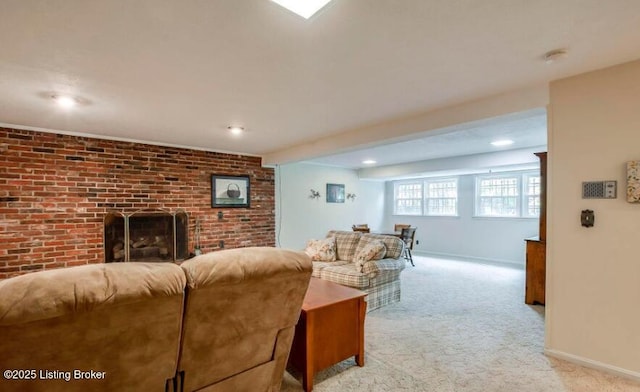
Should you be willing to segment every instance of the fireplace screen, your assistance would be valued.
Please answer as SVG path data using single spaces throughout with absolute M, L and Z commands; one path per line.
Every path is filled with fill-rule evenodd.
M 158 210 L 141 210 L 128 215 L 118 212 L 111 212 L 105 217 L 104 228 L 105 262 L 146 261 L 144 262 L 180 261 L 188 258 L 188 217 L 185 211 L 180 210 L 175 213 Z

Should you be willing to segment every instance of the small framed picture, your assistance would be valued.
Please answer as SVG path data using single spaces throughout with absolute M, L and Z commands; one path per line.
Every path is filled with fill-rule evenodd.
M 345 184 L 333 184 L 327 183 L 326 194 L 326 199 L 327 203 L 345 203 Z
M 212 197 L 211 202 L 211 207 L 242 207 L 246 208 L 250 207 L 250 176 L 237 176 L 219 175 L 215 174 L 211 176 L 211 193 Z
M 635 161 L 627 161 L 627 201 L 631 203 L 640 203 L 640 159 Z

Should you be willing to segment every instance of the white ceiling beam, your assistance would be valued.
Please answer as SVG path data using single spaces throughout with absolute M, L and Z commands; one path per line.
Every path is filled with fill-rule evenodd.
M 301 144 L 269 153 L 263 155 L 263 165 L 269 166 L 300 161 L 347 151 L 362 148 L 421 137 L 447 127 L 468 122 L 476 121 L 537 108 L 546 108 L 548 104 L 548 83 L 514 91 L 429 111 L 421 114 L 397 119 L 371 126 L 354 129 L 339 134 L 327 136 L 308 143 Z

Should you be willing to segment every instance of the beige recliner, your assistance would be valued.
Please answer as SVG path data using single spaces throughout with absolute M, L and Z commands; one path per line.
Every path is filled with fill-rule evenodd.
M 170 263 L 109 263 L 38 272 L 0 281 L 0 369 L 16 371 L 14 380 L 4 374 L 0 381 L 0 391 L 230 391 L 279 391 L 295 328 L 312 270 L 311 260 L 304 253 L 272 248 L 245 248 L 205 254 L 186 261 L 180 266 Z
M 34 377 L 16 373 L 14 379 L 7 380 L 4 376 L 0 381 L 1 391 L 163 391 L 168 380 L 174 377 L 177 362 L 186 278 L 179 266 L 169 263 L 108 263 L 39 272 L 0 281 L 0 368 L 6 369 L 35 371 Z
M 178 366 L 178 375 L 184 391 L 279 391 L 300 310 L 310 279 L 312 268 L 311 262 L 307 256 L 299 252 L 261 248 L 250 248 L 251 252 L 241 249 L 210 253 L 187 261 L 181 265 L 187 275 L 187 292 L 181 349 Z

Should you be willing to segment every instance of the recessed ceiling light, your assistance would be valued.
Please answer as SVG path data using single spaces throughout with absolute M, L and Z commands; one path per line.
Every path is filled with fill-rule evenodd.
M 369 165 L 376 164 L 377 162 L 377 161 L 369 159 L 367 160 L 362 161 L 363 164 Z
M 235 135 L 239 135 L 243 133 L 244 132 L 244 128 L 242 127 L 234 126 L 230 126 L 227 128 L 231 134 Z
M 274 2 L 306 19 L 310 18 L 313 15 L 332 0 L 271 0 Z
M 515 142 L 512 140 L 505 139 L 503 140 L 498 140 L 491 142 L 491 145 L 498 147 L 503 146 L 507 146 L 512 144 Z
M 58 105 L 64 108 L 71 108 L 75 106 L 78 102 L 76 99 L 70 96 L 62 95 L 53 95 L 52 98 Z

